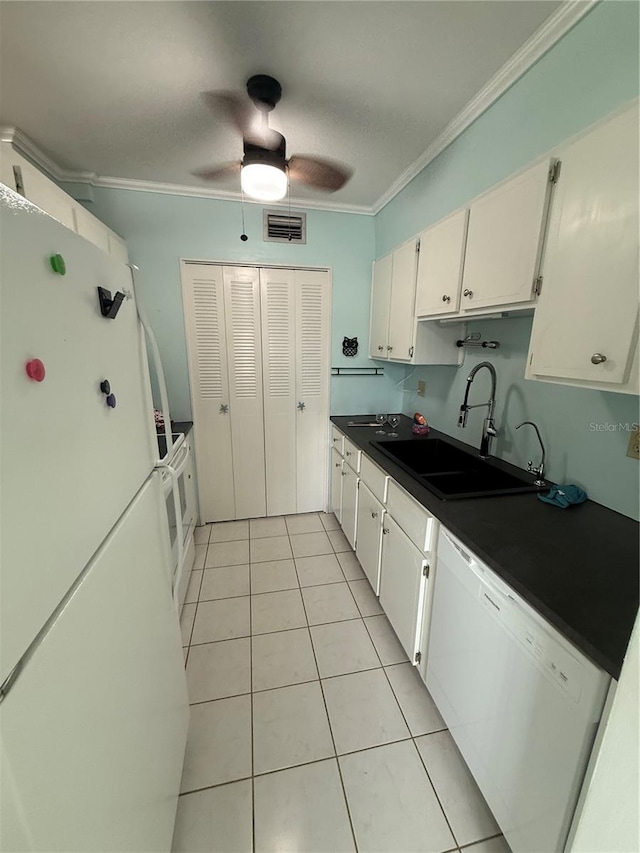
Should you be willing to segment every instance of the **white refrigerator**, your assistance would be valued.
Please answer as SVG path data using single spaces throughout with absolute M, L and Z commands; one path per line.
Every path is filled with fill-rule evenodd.
M 178 621 L 172 598 L 172 570 L 165 501 L 159 472 L 153 469 L 158 455 L 145 347 L 129 270 L 0 183 L 0 851 L 110 853 L 170 850 L 188 723 L 188 704 Z M 97 287 L 126 295 L 115 318 L 104 317 L 99 304 Z

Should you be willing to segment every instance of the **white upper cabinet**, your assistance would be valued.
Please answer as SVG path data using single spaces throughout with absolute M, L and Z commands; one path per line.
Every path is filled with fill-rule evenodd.
M 543 269 L 543 286 L 534 321 L 526 377 L 638 394 L 637 341 L 638 307 L 638 110 L 636 106 L 593 130 L 560 152 L 561 168 L 551 216 Z
M 80 203 L 65 192 L 53 181 L 16 151 L 9 142 L 2 142 L 0 146 L 0 181 L 27 199 L 42 210 L 122 263 L 128 264 L 128 255 L 125 242 L 85 208 Z
M 417 276 L 416 317 L 429 317 L 459 312 L 464 257 L 469 211 L 463 208 L 420 234 L 420 250 Z
M 390 359 L 408 361 L 412 358 L 415 338 L 415 313 L 414 315 L 417 265 L 417 246 L 415 240 L 411 240 L 394 251 L 393 256 L 391 295 L 389 315 L 388 351 Z
M 462 283 L 461 310 L 465 312 L 496 306 L 514 305 L 534 301 L 550 196 L 552 161 L 544 161 L 513 178 L 471 203 Z
M 394 255 L 390 254 L 373 263 L 373 266 L 369 354 L 370 358 L 388 358 L 389 311 L 390 307 L 393 259 Z
M 369 358 L 379 358 L 411 364 L 459 364 L 462 352 L 456 348 L 455 342 L 461 335 L 461 328 L 451 326 L 445 329 L 435 325 L 416 322 L 415 306 L 417 263 L 420 246 L 415 238 L 402 245 L 392 253 L 375 262 L 373 269 Z

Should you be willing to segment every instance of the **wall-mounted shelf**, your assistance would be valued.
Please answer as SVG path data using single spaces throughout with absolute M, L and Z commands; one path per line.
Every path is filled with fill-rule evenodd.
M 349 376 L 354 377 L 377 376 L 384 376 L 384 368 L 380 367 L 331 367 L 331 376 Z

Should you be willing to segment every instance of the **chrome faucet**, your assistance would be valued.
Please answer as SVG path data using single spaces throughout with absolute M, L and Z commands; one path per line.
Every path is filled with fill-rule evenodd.
M 495 405 L 496 385 L 496 372 L 494 366 L 489 362 L 485 361 L 476 365 L 469 374 L 463 402 L 460 408 L 458 422 L 458 426 L 462 428 L 466 427 L 469 409 L 487 406 L 487 414 L 484 422 L 480 450 L 480 458 L 487 458 L 490 454 L 491 439 L 498 434 L 493 418 Z M 485 403 L 480 404 L 468 405 L 468 398 L 471 385 L 478 371 L 483 367 L 489 370 L 491 377 L 491 392 L 489 400 Z
M 516 430 L 525 425 L 531 425 L 535 431 L 541 448 L 542 456 L 539 466 L 535 467 L 534 468 L 532 460 L 528 460 L 527 470 L 536 476 L 535 485 L 540 486 L 546 485 L 544 478 L 545 456 L 545 450 L 538 427 L 533 421 L 524 421 L 516 426 Z

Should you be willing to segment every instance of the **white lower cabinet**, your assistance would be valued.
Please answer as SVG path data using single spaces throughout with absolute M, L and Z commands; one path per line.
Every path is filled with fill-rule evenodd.
M 382 532 L 385 513 L 384 507 L 361 479 L 358 496 L 356 550 L 356 555 L 375 593 L 379 595 L 380 568 L 382 539 Z
M 342 456 L 334 447 L 331 451 L 330 488 L 331 501 L 330 508 L 335 515 L 339 523 L 341 523 L 342 515 L 342 472 L 344 461 Z
M 358 475 L 345 460 L 343 464 L 343 469 L 341 473 L 342 484 L 341 515 L 340 522 L 344 533 L 351 547 L 355 549 L 356 543 L 356 521 L 358 505 L 358 493 L 359 479 Z
M 429 565 L 428 559 L 411 541 L 392 517 L 387 514 L 383 530 L 380 588 L 380 602 L 397 636 L 410 659 L 414 663 L 420 663 L 420 645 L 425 593 L 428 579 Z

